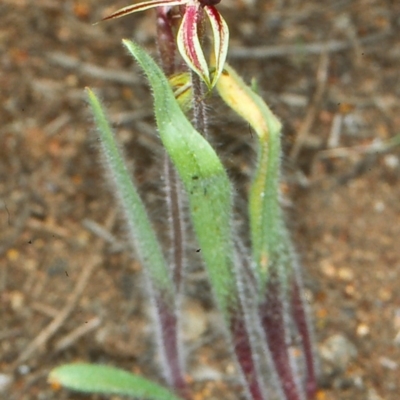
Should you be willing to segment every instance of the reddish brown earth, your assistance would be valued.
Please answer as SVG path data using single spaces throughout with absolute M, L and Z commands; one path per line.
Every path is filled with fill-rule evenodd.
M 124 227 L 103 178 L 91 119 L 85 103 L 83 88 L 90 85 L 102 97 L 159 231 L 163 229 L 159 164 L 160 150 L 153 126 L 151 98 L 143 76 L 119 44 L 122 37 L 133 37 L 153 52 L 154 46 L 154 16 L 152 12 L 94 26 L 90 24 L 127 3 L 123 1 L 86 0 L 2 0 L 0 7 L 0 241 L 0 373 L 11 380 L 6 389 L 0 385 L 0 398 L 13 400 L 34 399 L 84 399 L 93 397 L 53 391 L 46 382 L 47 371 L 60 363 L 81 360 L 114 364 L 158 379 L 140 267 L 126 249 Z M 323 377 L 318 399 L 398 400 L 400 387 L 400 171 L 398 138 L 400 133 L 400 2 L 387 0 L 299 1 L 223 0 L 219 6 L 231 29 L 231 63 L 248 79 L 255 77 L 264 96 L 284 124 L 284 201 L 301 259 L 319 346 L 324 349 L 337 334 L 346 340 L 345 357 L 356 350 L 340 371 L 321 363 L 333 374 Z M 218 317 L 209 298 L 202 270 L 189 273 L 186 339 L 191 351 L 188 359 L 190 376 L 199 399 L 238 399 L 233 369 L 218 328 Z M 247 126 L 230 116 L 218 104 L 210 109 L 216 144 L 238 185 L 244 188 L 253 164 L 252 138 Z M 257 53 L 248 51 L 258 45 Z M 310 44 L 328 43 L 318 47 Z

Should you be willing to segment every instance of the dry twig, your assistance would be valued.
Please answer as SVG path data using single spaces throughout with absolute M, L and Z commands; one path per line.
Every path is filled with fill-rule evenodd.
M 101 248 L 103 241 L 99 239 L 95 243 L 92 250 L 93 257 L 89 258 L 87 254 L 84 255 L 85 259 L 82 262 L 82 271 L 76 283 L 73 291 L 66 302 L 65 306 L 61 311 L 31 342 L 19 356 L 17 360 L 10 366 L 11 370 L 15 370 L 20 364 L 27 361 L 35 352 L 40 350 L 55 334 L 74 310 L 88 283 L 95 270 L 101 262 Z M 115 220 L 115 213 L 111 212 L 109 215 L 105 224 L 108 228 L 112 226 Z
M 22 363 L 27 361 L 33 354 L 45 345 L 54 334 L 58 331 L 65 321 L 75 308 L 82 294 L 94 271 L 99 265 L 101 262 L 101 256 L 95 254 L 92 259 L 83 263 L 82 271 L 78 279 L 77 283 L 66 304 L 59 314 L 53 320 L 50 324 L 45 327 L 25 349 L 20 355 L 16 361 L 12 364 L 11 369 L 13 370 Z
M 83 336 L 86 335 L 100 326 L 102 320 L 98 317 L 95 317 L 84 323 L 73 330 L 68 334 L 58 341 L 57 342 L 54 347 L 54 352 L 59 352 L 64 350 L 71 346 L 78 340 Z
M 328 74 L 329 58 L 328 53 L 324 52 L 321 56 L 317 72 L 317 86 L 313 97 L 310 104 L 305 118 L 302 124 L 296 137 L 295 142 L 292 148 L 289 156 L 292 161 L 296 160 L 301 149 L 307 138 L 307 137 L 316 117 L 321 102 L 325 91 Z
M 133 74 L 124 70 L 108 69 L 99 67 L 93 64 L 81 62 L 79 59 L 61 53 L 53 52 L 48 54 L 47 55 L 47 59 L 52 63 L 67 69 L 71 69 L 85 76 L 88 76 L 92 78 L 115 82 L 128 85 L 132 85 L 138 83 L 139 79 L 137 74 Z
M 345 41 L 333 40 L 326 42 L 318 42 L 301 45 L 283 45 L 269 46 L 247 47 L 240 47 L 232 48 L 229 53 L 230 58 L 237 59 L 259 59 L 261 60 L 269 58 L 282 57 L 297 55 L 312 54 L 316 54 L 337 52 L 349 49 L 355 45 L 353 40 Z M 361 45 L 366 45 L 378 42 L 390 36 L 391 30 L 389 29 L 382 32 L 369 35 L 359 39 L 358 44 Z

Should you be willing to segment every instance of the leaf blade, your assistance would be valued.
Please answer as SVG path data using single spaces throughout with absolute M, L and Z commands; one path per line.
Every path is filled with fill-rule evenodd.
M 280 168 L 281 146 L 280 142 L 281 124 L 265 103 L 238 75 L 230 65 L 225 64 L 225 73 L 221 74 L 216 86 L 221 97 L 233 110 L 250 124 L 257 134 L 258 138 L 258 160 L 249 195 L 249 212 L 253 259 L 256 265 L 259 287 L 261 291 L 265 291 L 265 284 L 269 276 L 271 265 L 276 265 L 276 260 L 286 256 L 287 234 L 279 202 L 279 188 Z
M 208 272 L 213 289 L 221 310 L 226 317 L 229 312 L 229 308 L 238 297 L 232 264 L 231 217 L 232 202 L 231 195 L 231 186 L 227 175 L 216 153 L 205 139 L 195 130 L 181 110 L 175 98 L 168 82 L 162 72 L 154 62 L 139 46 L 128 40 L 124 40 L 124 44 L 145 71 L 152 86 L 155 100 L 155 113 L 161 139 L 175 166 L 182 181 L 189 199 L 190 211 L 195 231 Z
M 167 292 L 172 296 L 173 292 L 172 283 L 168 271 L 167 265 L 157 238 L 147 214 L 146 209 L 140 197 L 136 188 L 131 179 L 115 140 L 114 135 L 99 101 L 93 91 L 87 88 L 88 99 L 94 115 L 99 131 L 99 135 L 110 175 L 117 188 L 116 192 L 119 196 L 134 243 L 135 249 L 140 261 L 148 273 L 152 283 L 159 292 Z
M 56 368 L 51 371 L 48 378 L 49 383 L 55 387 L 63 386 L 71 390 L 82 392 L 121 395 L 144 398 L 151 400 L 182 400 L 167 389 L 145 378 L 111 366 L 79 363 L 73 364 L 66 364 Z

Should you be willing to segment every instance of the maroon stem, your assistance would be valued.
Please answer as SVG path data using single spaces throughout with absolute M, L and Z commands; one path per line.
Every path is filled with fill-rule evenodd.
M 171 273 L 177 294 L 180 293 L 183 272 L 184 260 L 184 218 L 182 214 L 182 202 L 179 181 L 176 171 L 168 155 L 165 155 L 164 168 L 164 173 L 166 193 L 166 199 L 168 219 L 170 226 L 171 267 L 172 269 Z M 162 67 L 166 75 L 169 76 L 175 72 L 175 65 L 176 47 L 174 31 L 174 25 L 176 22 L 176 16 L 171 7 L 163 6 L 157 8 L 157 42 L 161 60 Z
M 167 378 L 168 382 L 177 392 L 182 398 L 189 400 L 190 398 L 188 387 L 183 375 L 181 361 L 179 357 L 180 351 L 177 340 L 178 332 L 176 312 L 171 305 L 166 303 L 162 297 L 156 297 L 156 306 L 160 325 L 161 337 L 165 360 L 168 365 L 168 374 Z
M 292 299 L 292 311 L 294 320 L 302 340 L 302 344 L 306 365 L 307 376 L 306 377 L 306 388 L 307 398 L 311 399 L 315 398 L 317 387 L 317 383 L 314 359 L 314 355 L 311 334 L 306 314 L 304 301 L 301 295 L 301 284 L 296 279 L 293 283 Z
M 183 215 L 181 194 L 179 186 L 179 182 L 176 171 L 171 161 L 167 155 L 165 155 L 164 164 L 164 174 L 166 193 L 167 212 L 170 228 L 170 235 L 171 257 L 172 261 L 171 265 L 172 271 L 172 276 L 176 291 L 179 295 L 181 291 L 181 286 L 183 274 L 184 262 L 184 219 Z
M 208 124 L 206 106 L 204 101 L 205 95 L 204 90 L 204 86 L 200 78 L 197 74 L 192 71 L 191 74 L 192 89 L 193 97 L 193 124 L 197 131 L 207 138 L 208 134 Z
M 177 296 L 168 303 L 161 297 L 156 298 L 157 311 L 160 323 L 161 337 L 167 370 L 166 374 L 170 384 L 182 398 L 189 399 L 189 390 L 184 378 L 181 356 L 181 349 L 179 345 L 177 299 L 180 295 L 184 263 L 184 218 L 182 214 L 181 196 L 177 174 L 167 154 L 165 154 L 164 169 L 167 211 L 168 215 L 171 251 L 170 260 L 171 274 Z M 162 67 L 167 77 L 175 73 L 175 65 L 176 47 L 174 30 L 175 18 L 171 7 L 157 7 L 157 41 Z
M 243 313 L 240 308 L 232 312 L 232 317 L 230 325 L 231 336 L 233 341 L 234 350 L 240 367 L 247 383 L 248 388 L 253 400 L 265 400 L 261 387 L 255 365 L 252 356 L 252 349 L 249 334 L 246 328 L 246 322 Z
M 276 370 L 280 379 L 283 391 L 287 400 L 300 400 L 302 399 L 295 381 L 294 372 L 290 360 L 288 352 L 288 345 L 286 339 L 286 333 L 284 317 L 284 306 L 281 297 L 281 287 L 276 276 L 272 276 L 267 286 L 265 301 L 259 305 L 259 309 L 262 326 L 266 336 L 268 347 L 271 353 Z
M 176 44 L 173 26 L 174 18 L 171 8 L 166 6 L 157 7 L 157 42 L 161 63 L 162 68 L 164 72 L 167 76 L 171 76 L 175 72 Z
M 205 94 L 204 85 L 202 81 L 198 75 L 193 71 L 191 71 L 191 78 L 193 98 L 193 124 L 196 130 L 200 133 L 207 139 L 208 133 L 208 125 L 207 112 L 205 102 Z M 198 36 L 200 43 L 203 44 L 205 34 L 204 15 L 203 13 L 199 16 L 198 25 L 197 23 Z

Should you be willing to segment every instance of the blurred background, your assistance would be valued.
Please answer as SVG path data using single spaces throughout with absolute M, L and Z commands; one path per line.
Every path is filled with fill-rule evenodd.
M 96 21 L 130 2 L 98 0 L 2 0 L 0 7 L 0 397 L 12 400 L 35 399 L 91 399 L 96 397 L 54 391 L 46 382 L 47 371 L 63 362 L 84 361 L 111 363 L 159 380 L 156 365 L 141 270 L 126 245 L 123 222 L 103 176 L 92 120 L 85 101 L 84 86 L 91 86 L 102 99 L 156 226 L 163 230 L 162 187 L 158 160 L 161 152 L 153 122 L 151 97 L 143 74 L 121 46 L 121 38 L 133 38 L 155 55 L 153 10 L 93 26 Z M 283 202 L 304 269 L 305 283 L 321 359 L 321 388 L 318 399 L 397 400 L 400 389 L 400 185 L 400 2 L 393 0 L 341 0 L 324 2 L 311 0 L 224 0 L 217 6 L 228 22 L 231 33 L 229 62 L 249 81 L 255 77 L 261 93 L 283 123 Z M 238 383 L 224 342 L 203 271 L 195 264 L 188 275 L 184 335 L 188 350 L 188 374 L 199 399 L 240 399 Z M 253 137 L 247 125 L 228 113 L 215 97 L 209 100 L 212 138 L 239 190 L 238 209 L 245 201 L 245 192 L 254 158 Z

